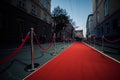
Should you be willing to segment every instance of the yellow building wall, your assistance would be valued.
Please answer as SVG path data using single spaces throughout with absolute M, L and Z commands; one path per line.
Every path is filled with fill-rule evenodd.
M 96 9 L 96 0 L 92 0 L 93 5 L 92 3 L 93 7 L 93 11 L 94 19 L 94 26 L 95 28 L 98 24 L 102 23 L 105 19 L 107 19 L 104 14 L 104 6 L 105 0 L 101 0 L 99 7 Z M 109 16 L 110 16 L 116 11 L 119 9 L 120 9 L 120 0 L 110 0 L 109 11 Z M 97 16 L 96 17 L 97 13 L 98 11 L 100 14 L 100 23 L 97 23 L 96 19 L 97 20 L 96 18 Z

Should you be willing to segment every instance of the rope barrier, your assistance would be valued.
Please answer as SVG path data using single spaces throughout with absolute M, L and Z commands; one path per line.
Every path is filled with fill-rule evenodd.
M 101 44 L 101 50 L 104 51 L 104 47 L 106 47 L 105 43 L 106 44 L 106 42 L 113 43 L 120 41 L 120 38 L 115 40 L 110 40 L 104 37 L 104 35 L 101 38 L 95 38 L 95 37 L 93 38 L 92 39 L 88 38 L 86 39 L 86 42 L 90 43 L 89 42 L 92 42 L 90 40 L 93 40 L 94 42 L 93 44 L 94 45 L 94 48 L 96 44 L 99 45 L 97 42 L 99 42 L 100 41 Z M 107 41 L 105 42 L 105 41 Z M 108 47 L 108 46 L 107 46 Z
M 59 42 L 62 42 L 63 40 L 62 38 L 61 40 L 57 38 L 58 43 Z
M 114 40 L 108 40 L 108 39 L 104 37 L 104 41 L 105 40 L 108 42 L 112 43 L 120 41 L 120 39 Z
M 99 39 L 95 38 L 96 41 L 103 41 L 101 40 L 103 39 L 108 42 L 112 43 L 120 41 L 120 39 L 114 40 L 110 40 L 104 37 L 105 38 L 102 37 L 102 39 L 100 38 Z
M 7 62 L 17 54 L 22 48 L 26 42 L 30 37 L 29 34 L 31 33 L 28 33 L 18 48 L 10 55 L 5 59 L 0 62 L 0 65 L 6 63 Z
M 39 41 L 39 39 L 38 39 L 36 34 L 34 32 L 34 37 L 37 43 L 42 50 L 47 50 L 51 48 L 53 44 L 54 40 L 54 38 L 52 38 L 52 40 L 48 47 L 46 48 L 42 47 L 42 46 Z
M 62 38 L 61 40 L 57 38 L 57 41 L 62 42 L 66 39 Z

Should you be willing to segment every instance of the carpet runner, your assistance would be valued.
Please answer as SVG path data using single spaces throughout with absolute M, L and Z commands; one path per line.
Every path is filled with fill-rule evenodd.
M 25 78 L 24 80 L 120 80 L 120 63 L 117 62 L 107 57 L 95 50 L 81 42 L 75 42 L 68 48 L 53 59 L 49 62 L 43 66 L 38 69 L 30 75 Z

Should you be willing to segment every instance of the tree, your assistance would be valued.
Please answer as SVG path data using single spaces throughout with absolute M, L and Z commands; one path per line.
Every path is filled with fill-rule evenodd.
M 74 26 L 76 26 L 76 23 L 72 20 L 74 19 L 70 19 L 70 23 Z
M 54 27 L 55 31 L 55 33 L 56 33 L 62 30 L 64 26 L 65 28 L 66 24 L 70 23 L 70 19 L 68 15 L 67 14 L 66 10 L 61 8 L 59 6 L 55 8 L 54 9 L 52 12 L 52 17 L 54 21 L 56 24 Z

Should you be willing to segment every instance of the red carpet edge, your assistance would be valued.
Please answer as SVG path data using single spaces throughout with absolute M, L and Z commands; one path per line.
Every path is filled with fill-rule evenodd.
M 90 47 L 96 51 L 109 58 L 119 63 L 120 63 L 120 61 L 119 61 L 114 58 L 113 58 L 106 54 L 102 52 L 91 46 L 83 42 L 84 44 Z
M 35 71 L 23 79 L 24 80 L 30 80 L 28 79 L 33 80 L 33 79 L 42 80 L 90 80 L 88 79 L 97 80 L 118 80 L 120 79 L 119 75 L 120 76 L 119 72 L 120 70 L 120 64 L 119 64 L 120 62 L 108 56 L 94 48 L 89 45 L 82 42 L 79 42 L 83 45 L 79 46 L 81 45 L 76 45 L 76 41 L 75 43 L 72 44 L 72 45 L 63 51 L 58 55 L 57 55 L 42 66 L 36 69 L 36 71 Z M 88 57 L 85 52 L 85 55 L 84 53 L 77 55 L 79 54 L 74 54 L 74 52 L 71 52 L 69 57 L 65 56 L 70 52 L 67 51 L 73 51 L 71 50 L 72 48 L 76 51 L 76 52 L 79 51 L 84 51 L 88 53 L 89 53 Z M 62 62 L 60 61 L 63 60 L 62 63 L 63 64 L 56 65 L 55 61 L 56 58 L 56 61 Z M 71 62 L 69 63 L 69 61 L 73 61 L 72 62 L 71 68 L 66 66 L 69 65 L 70 67 Z M 52 66 L 50 65 L 51 63 L 57 67 L 58 68 L 56 68 Z M 75 57 L 74 55 L 71 60 L 71 56 L 73 56 L 73 54 L 78 56 Z M 80 61 L 79 55 L 82 56 Z M 66 62 L 67 62 L 68 64 L 64 66 L 62 65 L 66 64 Z M 58 71 L 62 73 L 56 73 L 57 70 Z M 103 59 L 99 59 L 99 55 L 100 57 L 100 58 L 102 57 Z M 96 54 L 92 56 L 91 55 L 91 54 L 95 54 L 94 53 Z M 53 67 L 55 70 L 55 71 L 51 71 L 53 70 Z M 75 44 L 74 45 L 74 49 L 73 47 L 73 44 Z M 78 49 L 81 48 L 81 50 Z M 87 51 L 84 50 L 88 49 L 87 50 Z M 64 57 L 61 56 L 65 55 L 64 56 Z M 91 52 L 92 51 L 93 51 L 95 52 Z M 100 53 L 98 54 L 95 53 Z M 73 64 L 76 63 L 75 65 Z M 64 61 L 65 61 L 66 61 L 65 63 Z M 78 62 L 79 60 L 79 64 Z M 82 64 L 84 65 L 81 65 Z M 74 73 L 76 74 L 73 74 Z M 39 76 L 40 75 L 42 76 Z
M 48 63 L 53 60 L 60 55 L 62 54 L 60 53 L 63 53 L 65 51 L 75 43 L 73 43 L 70 45 L 65 49 L 57 55 L 51 59 L 41 66 L 35 69 L 36 70 L 24 78 L 22 79 L 24 80 L 28 77 L 36 72 L 37 72 L 37 70 L 41 69 L 43 67 Z

